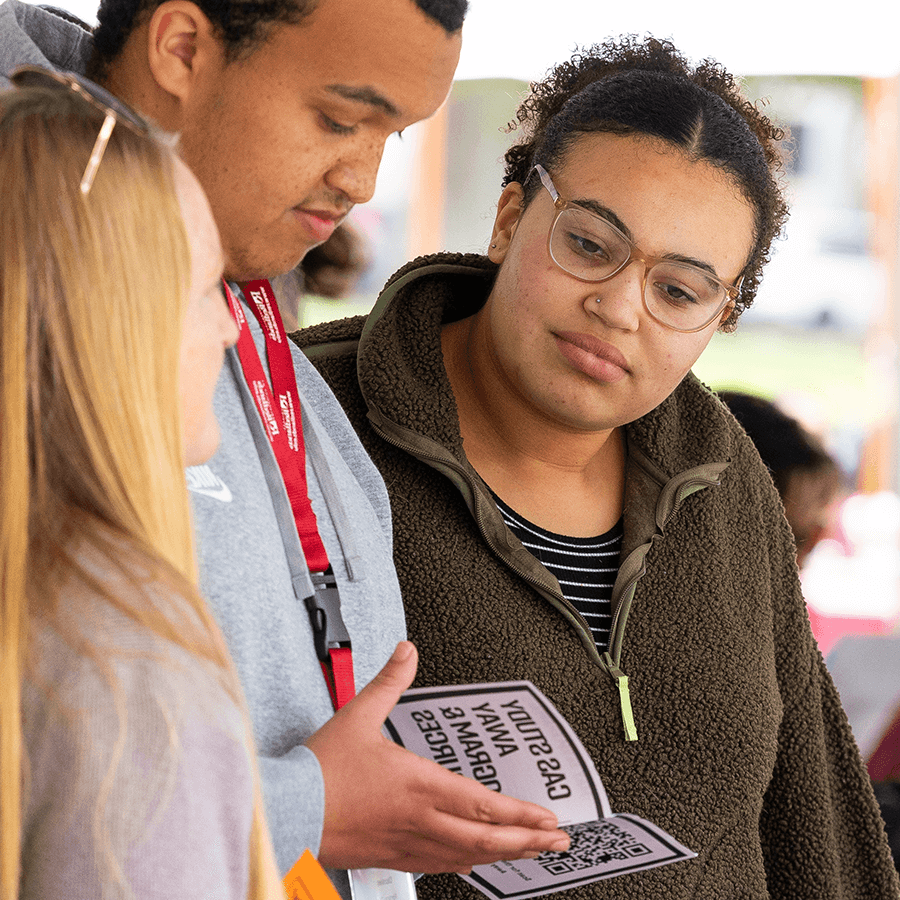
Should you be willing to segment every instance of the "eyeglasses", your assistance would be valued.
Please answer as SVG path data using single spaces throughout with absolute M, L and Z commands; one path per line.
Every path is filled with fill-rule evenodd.
M 533 167 L 553 200 L 557 211 L 548 236 L 548 247 L 551 258 L 559 268 L 581 281 L 597 283 L 612 279 L 634 261 L 642 261 L 645 267 L 642 288 L 643 302 L 649 314 L 662 325 L 679 332 L 688 333 L 702 330 L 718 317 L 729 302 L 738 299 L 743 275 L 736 285 L 727 284 L 708 272 L 692 264 L 652 257 L 642 253 L 628 237 L 609 221 L 577 204 L 561 198 L 546 170 L 539 164 Z
M 16 68 L 9 77 L 17 87 L 39 87 L 72 91 L 105 116 L 80 183 L 80 191 L 87 196 L 92 186 L 115 125 L 120 124 L 143 136 L 149 135 L 149 126 L 141 117 L 103 88 L 88 80 L 72 73 L 62 73 L 36 66 L 28 65 Z

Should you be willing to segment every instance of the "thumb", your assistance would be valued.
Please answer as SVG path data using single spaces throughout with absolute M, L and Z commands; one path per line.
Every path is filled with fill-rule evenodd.
M 418 658 L 415 646 L 410 641 L 401 641 L 397 646 L 391 657 L 382 669 L 352 702 L 355 716 L 364 718 L 374 729 L 379 730 L 405 690 L 411 685 L 416 673 Z

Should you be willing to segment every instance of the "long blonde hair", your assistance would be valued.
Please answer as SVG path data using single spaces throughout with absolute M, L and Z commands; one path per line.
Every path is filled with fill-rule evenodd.
M 0 898 L 17 897 L 21 846 L 23 747 L 21 704 L 31 628 L 38 618 L 53 617 L 62 584 L 82 580 L 140 625 L 216 665 L 235 699 L 240 693 L 223 638 L 198 592 L 196 562 L 184 475 L 179 384 L 179 350 L 190 269 L 190 252 L 173 183 L 173 155 L 160 140 L 143 137 L 121 126 L 115 128 L 89 195 L 82 195 L 78 184 L 104 117 L 70 91 L 29 88 L 0 95 L 0 182 L 4 187 L 0 215 L 0 647 Z M 117 597 L 81 566 L 72 546 L 76 535 L 81 548 L 86 541 L 127 574 L 134 564 L 170 589 L 154 605 L 146 592 Z M 250 897 L 269 897 L 279 891 L 257 785 L 250 863 Z

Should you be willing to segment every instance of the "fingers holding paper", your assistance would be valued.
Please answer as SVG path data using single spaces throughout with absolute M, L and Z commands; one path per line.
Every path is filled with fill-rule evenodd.
M 540 806 L 498 794 L 474 780 L 449 771 L 392 743 L 380 732 L 385 720 L 416 674 L 417 655 L 413 644 L 401 641 L 391 659 L 373 681 L 306 742 L 319 761 L 325 785 L 325 820 L 318 860 L 332 868 L 384 868 L 418 872 L 468 872 L 472 866 L 566 849 L 570 838 L 558 829 L 555 815 Z

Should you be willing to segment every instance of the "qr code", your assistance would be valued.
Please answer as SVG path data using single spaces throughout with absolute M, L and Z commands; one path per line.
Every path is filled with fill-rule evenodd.
M 536 861 L 549 873 L 556 875 L 562 875 L 596 867 L 616 861 L 634 859 L 651 853 L 650 848 L 636 840 L 634 836 L 620 828 L 610 820 L 568 826 L 564 829 L 570 836 L 572 842 L 567 852 L 550 852 L 542 854 Z

